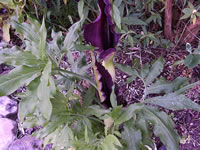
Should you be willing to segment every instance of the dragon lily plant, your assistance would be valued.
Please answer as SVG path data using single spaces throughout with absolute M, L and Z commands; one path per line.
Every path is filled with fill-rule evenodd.
M 91 23 L 86 25 L 84 31 L 84 37 L 86 41 L 87 42 L 94 46 L 98 48 L 97 53 L 101 62 L 98 62 L 96 58 L 95 59 L 94 51 L 91 51 L 92 60 L 95 78 L 101 103 L 105 103 L 108 107 L 110 104 L 110 96 L 112 92 L 112 86 L 114 85 L 115 75 L 115 69 L 113 63 L 113 58 L 116 51 L 116 46 L 120 37 L 120 34 L 118 34 L 114 31 L 115 25 L 112 19 L 112 0 L 98 0 L 99 10 L 99 15 L 96 19 L 96 20 Z

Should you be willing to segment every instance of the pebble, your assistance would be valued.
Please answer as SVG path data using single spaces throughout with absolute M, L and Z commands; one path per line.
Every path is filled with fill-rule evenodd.
M 0 117 L 5 117 L 10 114 L 16 114 L 17 112 L 17 102 L 13 100 L 12 100 L 8 97 L 6 96 L 2 96 L 4 97 L 0 97 Z
M 14 120 L 16 119 L 11 120 L 8 116 L 15 116 L 14 118 L 18 117 L 17 116 L 17 102 L 12 100 L 8 97 L 6 96 L 2 96 L 4 97 L 0 97 L 0 150 L 7 150 L 8 147 L 13 140 L 15 140 L 17 128 L 16 122 Z
M 0 150 L 7 150 L 8 147 L 15 138 L 16 136 L 16 132 L 17 128 L 16 127 L 16 123 L 12 120 L 5 118 L 0 118 Z
M 24 136 L 23 138 L 19 139 L 18 139 L 13 142 L 12 143 L 9 147 L 8 150 L 43 150 L 41 149 L 42 141 L 43 140 L 39 140 L 34 137 L 30 136 Z

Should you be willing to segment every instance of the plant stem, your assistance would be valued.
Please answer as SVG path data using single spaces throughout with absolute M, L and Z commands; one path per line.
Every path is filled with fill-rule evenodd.
M 58 69 L 54 69 L 60 72 L 67 73 L 68 74 L 76 77 L 87 81 L 94 87 L 97 89 L 97 87 L 95 83 L 90 79 L 81 75 L 75 73 L 67 70 L 62 70 L 64 69 L 56 68 Z

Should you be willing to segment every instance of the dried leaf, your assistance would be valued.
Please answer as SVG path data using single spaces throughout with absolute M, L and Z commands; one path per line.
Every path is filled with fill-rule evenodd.
M 10 34 L 9 29 L 10 31 L 10 25 L 7 21 L 5 22 L 4 23 L 2 28 L 3 30 L 3 37 L 5 41 L 5 42 L 9 42 L 10 40 Z

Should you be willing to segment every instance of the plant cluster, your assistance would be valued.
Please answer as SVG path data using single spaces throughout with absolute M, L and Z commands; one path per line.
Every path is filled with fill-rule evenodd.
M 113 58 L 116 52 L 116 49 L 127 44 L 132 47 L 135 44 L 139 44 L 145 47 L 161 44 L 166 48 L 172 46 L 168 40 L 156 38 L 162 33 L 158 31 L 154 33 L 148 32 L 147 28 L 151 23 L 155 23 L 162 27 L 162 19 L 161 14 L 164 9 L 164 1 L 152 0 L 143 1 L 135 0 L 133 5 L 131 0 L 126 1 L 118 0 L 98 0 L 98 5 L 99 11 L 96 11 L 97 5 L 89 5 L 90 0 L 87 1 L 81 0 L 77 2 L 73 1 L 36 1 L 19 1 L 22 12 L 26 12 L 26 21 L 20 21 L 18 17 L 10 17 L 15 16 L 13 11 L 9 18 L 9 23 L 23 41 L 23 45 L 10 48 L 3 48 L 0 52 L 0 63 L 15 66 L 8 74 L 0 76 L 0 96 L 10 95 L 22 86 L 26 86 L 26 92 L 18 94 L 21 99 L 19 106 L 18 116 L 20 124 L 23 128 L 31 128 L 35 126 L 41 126 L 42 128 L 33 134 L 38 138 L 43 139 L 43 147 L 49 143 L 53 144 L 53 149 L 58 150 L 62 149 L 71 150 L 143 150 L 156 149 L 155 141 L 152 138 L 152 134 L 158 137 L 168 150 L 178 150 L 180 137 L 174 129 L 174 125 L 172 120 L 168 114 L 158 108 L 162 107 L 171 110 L 175 110 L 192 109 L 196 111 L 200 111 L 200 106 L 189 99 L 183 94 L 197 83 L 189 84 L 189 79 L 180 77 L 171 82 L 164 79 L 159 76 L 163 70 L 165 60 L 161 57 L 149 64 L 137 64 L 132 67 L 120 64 L 113 63 Z M 143 96 L 141 102 L 125 106 L 119 105 L 118 96 L 117 85 L 115 85 L 115 67 L 129 75 L 127 82 L 131 82 L 138 78 L 142 81 L 144 88 Z M 187 49 L 190 53 L 184 61 L 185 65 L 192 68 L 198 64 L 200 54 L 198 49 L 193 52 L 191 46 L 187 45 Z M 77 14 L 72 12 L 73 8 L 68 11 L 70 18 L 72 24 L 65 34 L 57 30 L 65 28 L 66 20 L 61 18 L 66 15 L 64 7 L 72 7 L 71 4 L 77 10 Z M 12 9 L 16 10 L 13 5 L 20 5 L 13 0 L 5 1 L 0 0 L 0 4 L 5 5 L 8 10 Z M 132 25 L 141 27 L 143 33 L 139 34 L 131 30 Z M 84 54 L 84 50 L 88 50 L 91 55 L 91 63 L 87 62 Z M 88 73 L 88 68 L 92 68 L 94 79 Z M 58 21 L 56 32 L 51 26 Z M 158 4 L 161 8 L 158 12 L 153 7 Z M 89 87 L 82 84 L 83 80 L 89 83 Z M 41 23 L 37 20 L 44 16 Z M 78 58 L 74 57 L 76 53 L 80 54 Z M 8 34 L 7 28 L 3 34 Z M 32 10 L 32 6 L 36 6 L 35 10 Z M 97 19 L 92 22 L 93 17 Z M 189 9 L 193 9 L 191 4 Z M 3 22 L 3 27 L 7 23 Z M 184 8 L 183 13 L 187 12 Z M 195 56 L 195 62 L 192 60 Z M 36 10 L 37 8 L 44 11 Z M 55 7 L 57 11 L 53 11 Z M 132 5 L 136 7 L 129 7 Z M 188 18 L 188 16 L 181 19 Z

